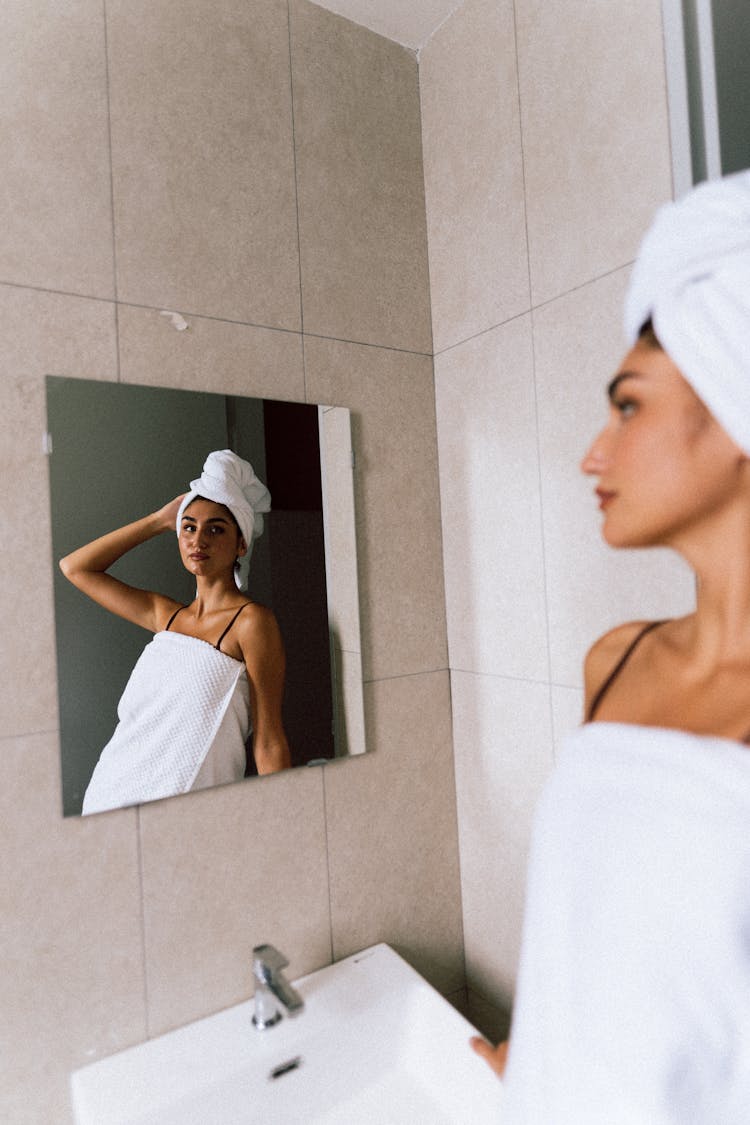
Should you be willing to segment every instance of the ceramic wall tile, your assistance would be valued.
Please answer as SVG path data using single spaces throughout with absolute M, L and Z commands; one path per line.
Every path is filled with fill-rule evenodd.
M 545 684 L 452 672 L 451 677 L 465 949 L 468 986 L 500 1008 L 507 1008 L 512 995 L 519 953 L 532 818 L 538 795 L 554 764 L 549 687 Z
M 289 976 L 295 978 L 332 961 L 322 775 L 318 767 L 248 781 L 141 806 L 140 814 L 149 1031 L 153 1035 L 249 998 L 253 994 L 252 949 L 256 944 L 273 943 L 290 961 Z
M 287 8 L 286 0 L 227 0 L 218 6 L 208 0 L 165 0 L 157 6 L 147 0 L 107 0 L 118 296 L 125 301 L 292 329 L 300 327 L 299 277 Z
M 530 302 L 526 240 L 524 191 L 517 82 L 513 5 L 511 0 L 469 0 L 436 32 L 420 55 L 420 80 L 434 349 L 438 351 L 527 310 Z
M 8 286 L 0 286 L 0 385 L 4 404 L 0 420 L 0 472 L 5 483 L 0 496 L 0 520 L 6 553 L 0 607 L 4 627 L 0 655 L 0 707 L 5 735 L 54 729 L 57 725 L 57 705 L 48 472 L 42 441 L 46 427 L 45 374 L 116 379 L 116 343 L 113 307 L 109 303 Z
M 594 480 L 580 472 L 581 459 L 606 420 L 606 387 L 616 370 L 623 352 L 621 310 L 627 273 L 625 269 L 564 296 L 534 313 L 534 331 L 539 408 L 540 443 L 552 678 L 556 684 L 580 686 L 584 654 L 597 636 L 617 623 L 631 619 L 678 615 L 688 611 L 694 600 L 693 578 L 679 558 L 665 551 L 615 552 L 601 541 Z
M 2 1029 L 0 1033 L 0 1120 L 16 1123 L 69 1122 L 68 1071 L 142 1040 L 146 1035 L 141 917 L 135 811 L 127 810 L 97 817 L 62 819 L 57 735 L 50 733 L 0 740 L 3 762 L 3 784 L 0 796 L 0 814 L 4 828 L 3 858 L 0 888 L 3 971 Z
M 534 384 L 530 317 L 524 316 L 435 357 L 435 371 L 442 515 L 450 660 L 451 668 L 541 679 L 548 677 L 544 578 Z
M 551 688 L 552 711 L 555 751 L 555 757 L 559 754 L 564 738 L 571 733 L 582 723 L 584 715 L 584 694 L 582 688 L 573 688 L 554 685 Z
M 581 4 L 579 0 L 516 0 L 517 33 L 532 298 L 536 305 L 632 261 L 654 209 L 671 196 L 670 152 L 660 6 L 651 0 L 634 0 L 626 5 Z
M 357 517 L 357 547 L 365 680 L 446 667 L 447 660 L 442 563 L 440 545 L 440 517 L 432 362 L 428 357 L 328 340 L 305 337 L 305 361 L 308 398 L 350 407 L 355 458 L 355 502 Z
M 389 39 L 418 51 L 428 39 L 440 22 L 461 6 L 464 0 L 421 0 L 417 3 L 404 4 L 396 3 L 375 3 L 371 0 L 317 0 L 320 5 L 332 11 L 344 15 L 350 20 L 368 27 Z
M 3 219 L 0 231 L 0 280 L 110 299 L 114 292 L 111 190 L 109 160 L 106 57 L 104 15 L 101 0 L 69 0 L 62 6 L 54 0 L 36 0 L 32 9 L 26 0 L 5 0 L 0 19 L 3 58 L 0 73 L 0 92 L 4 127 L 0 136 L 0 165 L 3 170 Z
M 464 984 L 454 782 L 448 673 L 442 672 L 384 680 L 366 686 L 365 699 L 369 753 L 350 763 L 334 763 L 324 769 L 328 832 L 334 960 L 380 941 L 387 941 L 443 993 L 451 992 Z
M 122 382 L 305 402 L 305 392 L 301 338 L 298 334 L 189 315 L 176 320 L 158 310 L 119 306 L 118 318 Z M 182 321 L 188 325 L 183 330 L 174 326 Z
M 430 316 L 418 72 L 413 54 L 357 25 L 325 11 L 306 0 L 291 0 L 291 36 L 304 328 L 309 333 L 423 352 L 431 351 Z

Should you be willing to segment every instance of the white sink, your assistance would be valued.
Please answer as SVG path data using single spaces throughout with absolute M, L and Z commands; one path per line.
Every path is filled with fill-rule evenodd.
M 379 944 L 294 982 L 306 1002 L 302 1013 L 260 1033 L 252 1025 L 252 1000 L 80 1069 L 70 1076 L 76 1125 L 231 1125 L 255 1122 L 271 1125 L 472 1125 L 497 1124 L 501 1115 L 502 1085 L 467 1043 L 474 1028 L 388 945 Z

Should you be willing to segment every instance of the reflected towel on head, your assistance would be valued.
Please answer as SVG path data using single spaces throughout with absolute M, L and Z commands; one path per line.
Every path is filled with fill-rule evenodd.
M 251 554 L 253 541 L 262 534 L 264 525 L 263 514 L 271 510 L 271 494 L 256 475 L 251 464 L 238 456 L 229 449 L 211 452 L 207 457 L 200 477 L 190 482 L 190 490 L 181 503 L 176 520 L 176 531 L 179 536 L 182 517 L 189 504 L 198 497 L 222 504 L 228 508 L 236 520 L 247 547 L 247 552 L 242 561 L 243 572 L 245 570 Z
M 634 346 L 643 325 L 651 318 L 657 338 L 691 386 L 738 445 L 750 454 L 750 242 L 750 170 L 701 184 L 679 200 L 661 207 L 644 239 L 633 270 L 625 307 L 625 329 L 629 344 Z

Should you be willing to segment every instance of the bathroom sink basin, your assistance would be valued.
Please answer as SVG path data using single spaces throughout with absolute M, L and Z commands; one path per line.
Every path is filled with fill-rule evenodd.
M 388 945 L 379 944 L 294 982 L 306 1005 L 300 1015 L 261 1032 L 252 1027 L 253 1002 L 248 1001 L 80 1069 L 70 1077 L 76 1125 L 230 1125 L 253 1122 L 275 1125 L 467 1125 L 498 1124 L 503 1086 L 467 1044 L 474 1028 Z

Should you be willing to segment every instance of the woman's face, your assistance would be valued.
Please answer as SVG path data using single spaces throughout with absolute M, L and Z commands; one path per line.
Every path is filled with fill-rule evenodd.
M 213 576 L 233 569 L 236 558 L 246 553 L 246 547 L 232 516 L 225 506 L 205 499 L 195 499 L 183 513 L 178 541 L 182 561 L 187 570 L 196 576 Z
M 744 475 L 745 456 L 707 410 L 664 350 L 641 340 L 625 357 L 609 388 L 609 420 L 581 463 L 584 472 L 598 478 L 596 492 L 604 517 L 602 534 L 612 546 L 680 545 L 685 534 L 715 518 L 735 498 Z

